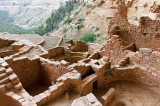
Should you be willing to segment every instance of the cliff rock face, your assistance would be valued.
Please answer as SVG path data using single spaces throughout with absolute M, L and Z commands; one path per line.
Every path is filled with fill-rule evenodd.
M 53 10 L 58 8 L 61 5 L 59 4 L 68 0 L 11 0 L 0 0 L 0 10 L 7 11 L 9 15 L 10 18 L 6 21 L 12 22 L 12 23 L 24 28 L 29 28 L 37 26 L 42 24 L 50 15 Z

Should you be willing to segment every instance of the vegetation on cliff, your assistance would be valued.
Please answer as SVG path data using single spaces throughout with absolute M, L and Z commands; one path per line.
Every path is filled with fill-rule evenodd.
M 75 8 L 78 4 L 77 0 L 68 0 L 70 1 L 66 1 L 66 3 L 60 5 L 59 9 L 56 9 L 58 10 L 52 12 L 51 16 L 47 19 L 45 24 L 38 27 L 35 32 L 40 35 L 42 35 L 47 34 L 47 33 L 52 31 L 53 30 L 58 28 L 60 23 L 61 23 L 61 22 L 65 17 L 70 15 L 71 11 L 75 9 Z M 73 20 L 69 19 L 65 21 L 64 24 L 68 23 L 72 21 Z
M 0 20 L 0 32 L 3 32 L 1 33 L 6 32 L 13 34 L 33 34 L 34 32 L 34 30 L 33 29 L 29 30 L 24 29 L 18 26 L 4 21 Z

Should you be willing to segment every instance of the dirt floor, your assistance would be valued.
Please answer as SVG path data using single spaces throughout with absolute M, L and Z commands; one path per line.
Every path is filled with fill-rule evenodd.
M 74 100 L 80 97 L 80 95 L 72 92 L 72 93 L 67 92 L 65 93 L 59 97 L 55 99 L 50 102 L 49 102 L 46 104 L 42 106 L 71 106 L 71 105 L 73 101 Z
M 41 83 L 37 83 L 37 84 L 30 88 L 26 89 L 30 95 L 34 96 L 39 94 L 43 92 L 44 92 L 44 91 L 49 89 L 49 86 L 47 86 Z
M 135 83 L 125 82 L 116 82 L 110 85 L 110 86 L 116 89 L 116 93 L 114 97 L 111 99 L 110 103 L 105 106 L 160 106 L 160 94 L 155 93 L 155 92 L 144 87 L 136 84 Z M 106 92 L 107 94 L 108 86 L 107 88 L 106 86 L 98 90 L 94 91 L 94 93 L 99 100 L 100 100 L 101 96 L 105 94 Z

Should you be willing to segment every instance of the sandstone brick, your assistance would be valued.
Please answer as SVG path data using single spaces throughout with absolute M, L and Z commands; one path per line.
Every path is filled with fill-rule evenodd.
M 22 98 L 22 97 L 16 94 L 13 94 L 11 97 L 16 100 L 18 101 L 18 100 Z
M 47 102 L 47 95 L 44 94 L 46 93 L 40 93 L 39 96 L 41 97 L 40 104 L 43 104 Z
M 33 103 L 29 106 L 37 106 L 37 104 Z
M 114 88 L 110 88 L 108 92 L 103 96 L 102 97 L 103 105 L 109 104 L 108 103 L 112 98 L 115 94 L 115 89 Z
M 36 104 L 36 101 L 33 97 L 33 100 L 30 101 L 34 104 Z
M 10 75 L 9 78 L 12 82 L 13 81 L 17 79 L 18 78 L 16 74 L 14 74 L 14 73 Z
M 6 77 L 6 74 L 4 73 L 2 74 L 0 74 L 0 80 Z
M 21 105 L 25 106 L 29 106 L 30 102 L 29 101 L 25 101 L 21 103 L 23 104 Z
M 6 63 L 3 63 L 0 65 L 6 68 L 10 67 L 9 66 L 8 63 L 4 62 Z
M 29 99 L 31 101 L 34 99 L 33 96 L 30 96 Z
M 61 82 L 57 84 L 58 89 L 59 88 L 61 88 L 65 89 L 64 84 L 65 83 Z
M 3 78 L 1 81 L 0 79 L 0 84 L 4 84 L 8 82 L 10 80 L 8 79 L 10 78 L 7 77 Z
M 34 95 L 34 100 L 35 100 L 38 105 L 39 103 L 41 99 L 42 98 L 38 95 L 36 95 L 35 97 Z
M 57 85 L 55 84 L 49 87 L 50 92 L 51 92 L 57 89 Z
M 50 101 L 51 99 L 51 92 L 48 90 L 44 91 L 44 92 L 47 97 L 47 101 Z
M 21 83 L 19 82 L 18 84 L 14 85 L 15 89 L 20 90 L 23 88 Z
M 13 59 L 10 55 L 9 57 L 5 57 L 4 59 L 7 63 L 8 61 L 8 63 L 13 61 Z
M 0 67 L 0 74 L 5 73 L 5 68 L 4 67 Z
M 26 100 L 22 98 L 18 100 L 21 104 L 23 102 Z
M 6 74 L 10 75 L 11 73 L 12 75 L 13 71 L 11 68 L 7 68 L 6 70 Z
M 31 96 L 25 91 L 23 91 L 22 96 L 26 98 L 29 98 Z
M 11 82 L 7 82 L 9 83 L 6 83 L 6 87 L 9 89 L 13 87 L 13 84 Z
M 1 85 L 0 86 L 0 92 L 5 92 L 7 89 L 5 84 Z
M 16 79 L 11 82 L 15 85 L 19 83 L 19 81 L 20 83 L 19 78 Z
M 50 93 L 51 91 L 51 98 L 55 98 L 58 92 L 57 91 L 58 89 L 56 84 L 55 84 L 50 87 L 49 88 Z
M 10 92 L 4 93 L 8 96 L 12 96 L 14 93 L 12 91 L 8 91 Z

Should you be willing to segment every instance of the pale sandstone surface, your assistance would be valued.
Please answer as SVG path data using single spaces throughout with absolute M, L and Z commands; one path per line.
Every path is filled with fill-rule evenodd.
M 160 95 L 156 95 L 156 93 L 151 90 L 145 88 L 145 86 L 138 85 L 134 83 L 124 82 L 118 82 L 116 83 L 112 83 L 114 84 L 110 85 L 116 89 L 116 93 L 114 98 L 110 101 L 109 105 L 105 105 L 108 106 L 113 106 L 123 104 L 127 106 L 158 106 L 160 103 Z

